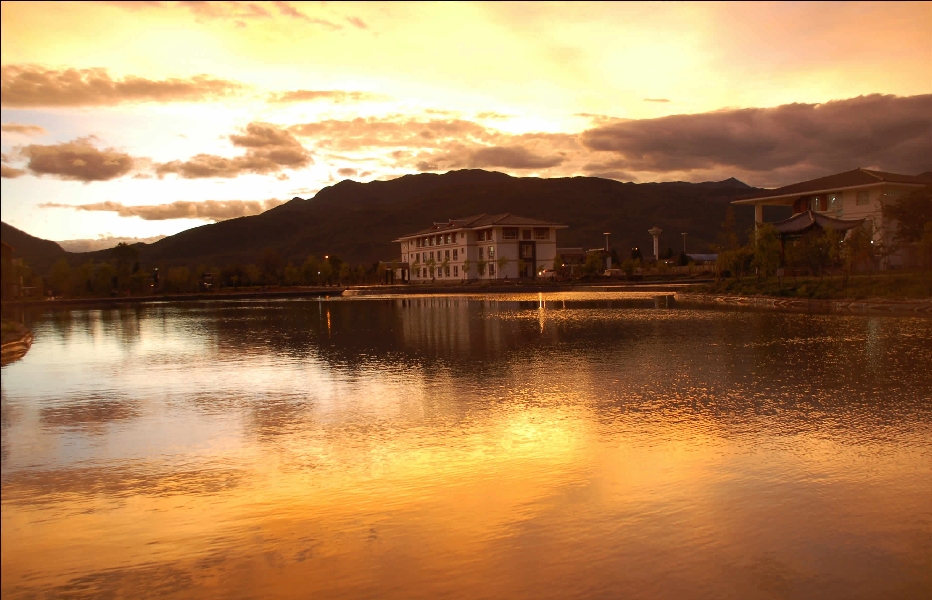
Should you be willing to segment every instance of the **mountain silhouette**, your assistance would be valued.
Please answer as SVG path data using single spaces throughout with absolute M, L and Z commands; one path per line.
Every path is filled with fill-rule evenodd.
M 729 203 L 757 190 L 733 178 L 718 182 L 691 183 L 677 182 L 635 184 L 593 177 L 551 178 L 519 177 L 481 170 L 461 170 L 440 174 L 406 175 L 393 180 L 362 183 L 347 179 L 321 190 L 311 199 L 296 198 L 256 216 L 244 217 L 196 227 L 150 244 L 137 244 L 142 264 L 201 264 L 221 266 L 233 263 L 252 263 L 265 248 L 273 248 L 286 260 L 300 263 L 309 255 L 336 255 L 348 262 L 365 264 L 399 257 L 400 250 L 392 240 L 440 221 L 476 214 L 510 212 L 517 215 L 564 223 L 570 227 L 558 233 L 558 247 L 600 247 L 604 242 L 603 232 L 612 232 L 611 243 L 625 257 L 632 247 L 648 248 L 652 242 L 647 230 L 656 225 L 662 229 L 661 248 L 682 249 L 682 232 L 688 233 L 687 248 L 689 252 L 706 252 L 715 239 Z M 739 233 L 753 226 L 753 211 L 736 209 Z M 70 255 L 75 261 L 108 259 L 108 250 Z M 767 210 L 766 221 L 789 217 L 789 210 Z M 25 248 L 9 241 L 25 257 Z

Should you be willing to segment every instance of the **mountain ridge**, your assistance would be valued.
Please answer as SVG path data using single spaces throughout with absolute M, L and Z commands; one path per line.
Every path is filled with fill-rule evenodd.
M 686 182 L 635 183 L 592 177 L 542 178 L 511 176 L 500 172 L 471 169 L 438 174 L 410 174 L 392 180 L 363 182 L 346 179 L 319 191 L 312 199 L 297 198 L 257 215 L 202 225 L 149 244 L 135 244 L 142 263 L 223 265 L 255 262 L 262 250 L 273 248 L 287 261 L 299 263 L 308 255 L 337 255 L 350 263 L 366 263 L 396 258 L 400 250 L 390 241 L 432 223 L 474 214 L 506 212 L 565 223 L 569 229 L 560 231 L 560 247 L 600 247 L 604 231 L 612 231 L 612 247 L 623 248 L 623 256 L 634 246 L 648 247 L 651 239 L 646 230 L 656 225 L 663 229 L 661 248 L 682 249 L 681 231 L 688 233 L 688 251 L 706 251 L 715 238 L 731 201 L 758 190 L 732 178 L 717 182 L 690 183 Z M 108 259 L 109 250 L 70 254 L 56 244 L 60 254 L 45 246 L 45 257 L 64 257 L 73 262 Z M 752 211 L 735 210 L 739 233 L 752 226 Z M 767 221 L 790 216 L 777 209 L 769 213 Z

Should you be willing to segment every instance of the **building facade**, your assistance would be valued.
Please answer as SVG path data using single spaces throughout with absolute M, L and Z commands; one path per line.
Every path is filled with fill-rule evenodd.
M 779 231 L 781 223 L 790 226 L 792 221 L 798 221 L 805 212 L 837 220 L 862 222 L 872 236 L 874 241 L 881 244 L 890 240 L 897 224 L 884 222 L 882 211 L 883 205 L 932 183 L 932 172 L 911 176 L 859 168 L 854 170 L 767 191 L 745 199 L 736 200 L 731 204 L 753 206 L 755 210 L 755 225 L 759 226 L 763 221 L 763 206 L 792 206 L 793 217 L 776 225 Z M 898 266 L 905 261 L 905 253 L 889 257 L 889 266 Z
M 532 219 L 506 213 L 495 215 L 481 215 L 435 223 L 431 227 L 393 240 L 400 244 L 400 263 L 396 268 L 396 280 L 415 282 L 483 280 L 500 279 L 535 278 L 545 269 L 553 269 L 556 256 L 556 231 L 567 227 L 563 224 Z

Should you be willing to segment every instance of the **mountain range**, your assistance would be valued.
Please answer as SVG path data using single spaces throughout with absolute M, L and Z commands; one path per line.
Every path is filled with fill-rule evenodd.
M 661 249 L 682 250 L 682 232 L 687 233 L 687 252 L 707 252 L 714 242 L 730 201 L 759 191 L 733 178 L 717 182 L 628 183 L 593 177 L 551 178 L 517 177 L 481 170 L 461 170 L 440 174 L 407 175 L 393 180 L 362 183 L 346 180 L 321 190 L 311 199 L 297 198 L 259 215 L 228 220 L 196 227 L 149 244 L 136 244 L 142 264 L 205 264 L 218 266 L 254 262 L 267 247 L 275 250 L 287 261 L 301 262 L 309 255 L 336 255 L 348 262 L 365 264 L 399 257 L 399 248 L 392 240 L 440 221 L 484 213 L 509 213 L 567 224 L 568 228 L 559 232 L 558 247 L 601 247 L 605 231 L 611 232 L 611 244 L 625 257 L 632 247 L 650 248 L 652 242 L 647 230 L 656 225 L 662 229 Z M 62 257 L 76 264 L 90 259 L 108 260 L 109 250 L 70 254 L 57 243 L 36 238 L 3 223 L 2 240 L 15 247 L 18 255 L 41 273 Z M 748 230 L 754 221 L 751 209 L 735 209 L 737 232 Z M 789 209 L 768 206 L 764 216 L 767 222 L 789 217 Z

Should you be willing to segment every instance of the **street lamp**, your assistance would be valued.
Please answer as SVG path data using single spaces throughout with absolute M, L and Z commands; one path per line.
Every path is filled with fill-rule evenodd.
M 684 232 L 680 234 L 683 236 L 683 253 L 686 254 L 686 238 L 687 234 L 688 233 Z

